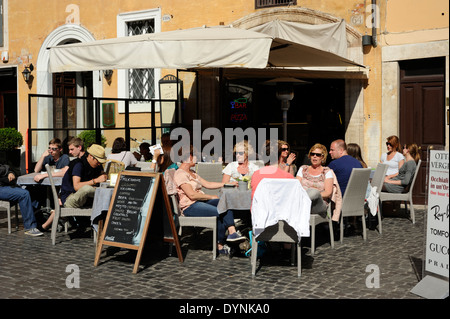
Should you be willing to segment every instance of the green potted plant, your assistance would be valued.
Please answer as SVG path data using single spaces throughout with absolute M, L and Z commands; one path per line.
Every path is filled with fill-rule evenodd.
M 0 163 L 8 165 L 14 168 L 20 169 L 20 160 L 21 150 L 18 148 L 23 145 L 23 137 L 21 133 L 14 128 L 0 128 Z
M 248 176 L 244 176 L 236 179 L 238 182 L 238 186 L 239 190 L 244 191 L 250 189 L 250 187 L 251 177 Z
M 87 131 L 83 131 L 77 136 L 83 140 L 85 149 L 86 149 L 92 145 L 92 144 L 96 144 L 96 131 L 94 130 L 85 130 Z M 106 138 L 102 133 L 101 138 L 101 146 L 105 147 L 106 145 Z

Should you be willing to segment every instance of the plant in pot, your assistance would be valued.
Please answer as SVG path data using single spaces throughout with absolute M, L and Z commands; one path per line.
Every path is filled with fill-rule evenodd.
M 97 143 L 96 142 L 96 131 L 94 130 L 87 130 L 79 133 L 78 137 L 83 140 L 85 150 L 93 144 Z M 106 138 L 102 133 L 101 138 L 101 146 L 105 147 L 106 145 Z
M 244 190 L 250 189 L 250 187 L 251 177 L 247 176 L 243 176 L 243 177 L 236 178 L 237 182 L 238 180 L 238 184 L 239 190 L 245 191 Z
M 23 143 L 23 137 L 21 133 L 14 128 L 0 128 L 0 163 L 5 164 L 20 171 L 20 161 L 21 151 L 19 148 Z

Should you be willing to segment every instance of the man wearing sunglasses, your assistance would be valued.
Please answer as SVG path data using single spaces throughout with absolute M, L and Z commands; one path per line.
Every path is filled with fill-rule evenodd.
M 101 146 L 93 143 L 87 150 L 87 152 L 72 152 L 72 155 L 76 153 L 79 157 L 71 161 L 70 165 L 63 177 L 61 187 L 61 202 L 64 207 L 79 208 L 86 206 L 91 206 L 91 201 L 95 194 L 95 186 L 106 181 L 106 174 L 104 173 L 102 164 L 106 163 L 105 149 Z M 85 218 L 79 217 L 75 218 L 71 217 L 70 222 L 72 226 L 82 227 L 84 225 L 88 225 L 89 221 Z M 54 217 L 54 209 L 45 223 L 40 226 L 42 231 L 46 231 L 52 224 Z M 77 141 L 72 139 L 69 143 L 71 145 Z
M 44 151 L 41 157 L 36 164 L 34 172 L 38 173 L 45 170 L 45 165 L 48 164 L 51 166 L 55 166 L 56 169 L 59 170 L 54 172 L 53 176 L 58 177 L 62 177 L 67 169 L 70 162 L 70 157 L 66 154 L 62 154 L 62 144 L 60 138 L 55 138 L 50 140 L 48 150 Z M 34 178 L 35 181 L 38 182 L 49 176 L 46 172 L 40 173 L 42 174 L 37 174 Z

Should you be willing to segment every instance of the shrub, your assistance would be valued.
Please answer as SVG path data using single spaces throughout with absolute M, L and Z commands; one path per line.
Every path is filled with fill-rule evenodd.
M 0 150 L 4 151 L 7 150 L 12 150 L 22 146 L 23 142 L 23 137 L 21 133 L 14 128 L 1 128 L 0 131 Z
M 86 149 L 91 146 L 91 145 L 96 143 L 96 131 L 94 130 L 85 130 L 87 131 L 83 131 L 77 136 L 83 140 L 85 149 Z M 105 147 L 106 145 L 106 138 L 102 133 L 101 138 L 101 146 Z

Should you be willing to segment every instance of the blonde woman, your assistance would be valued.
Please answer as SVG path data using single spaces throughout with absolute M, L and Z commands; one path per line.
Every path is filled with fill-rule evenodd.
M 300 167 L 297 173 L 297 177 L 309 196 L 312 202 L 311 207 L 311 214 L 319 214 L 324 217 L 326 216 L 327 204 L 332 196 L 334 176 L 332 170 L 329 168 L 322 165 L 325 164 L 327 156 L 327 148 L 323 145 L 318 143 L 310 148 L 308 156 L 311 162 L 311 165 L 304 165 Z
M 253 155 L 254 153 L 253 147 L 249 144 L 247 140 L 243 140 L 245 141 L 240 142 L 235 145 L 233 150 L 236 156 L 236 160 L 228 164 L 222 171 L 223 175 L 222 183 L 236 182 L 238 178 L 239 179 L 245 176 L 251 177 L 255 171 L 256 171 L 260 168 L 253 163 L 249 161 L 249 156 Z

